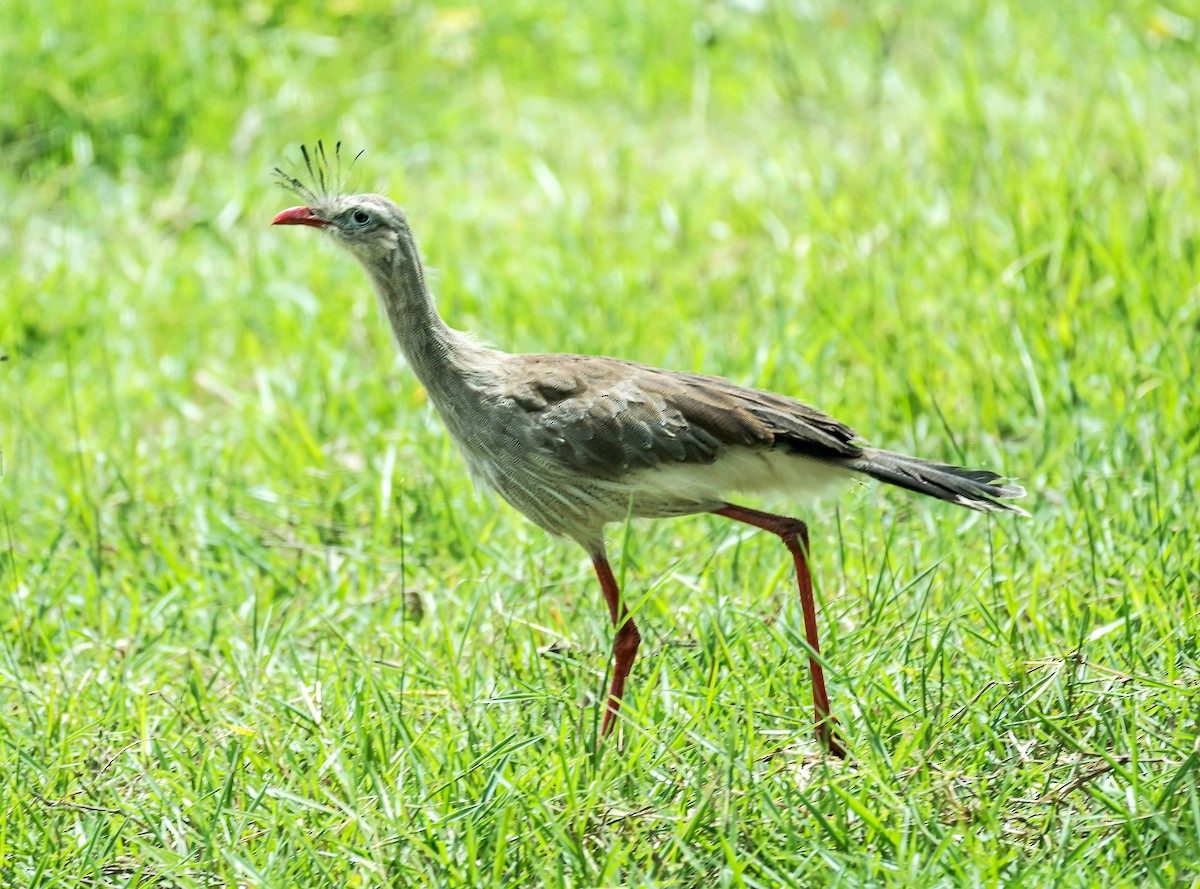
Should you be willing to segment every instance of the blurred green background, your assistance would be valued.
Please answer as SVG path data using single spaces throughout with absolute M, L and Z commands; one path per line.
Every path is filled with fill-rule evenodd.
M 551 2 L 443 3 L 10 3 L 0 29 L 0 769 L 0 883 L 13 886 L 1196 885 L 1200 843 L 1197 735 L 1197 410 L 1200 20 L 1187 6 L 1149 3 Z M 461 462 L 394 349 L 359 267 L 308 231 L 269 229 L 272 215 L 294 201 L 273 183 L 318 138 L 356 156 L 346 187 L 386 192 L 408 209 L 447 320 L 511 351 L 595 351 L 789 392 L 840 417 L 878 445 L 1009 473 L 1029 488 L 1033 521 L 987 519 L 899 493 L 856 489 L 837 502 L 781 505 L 811 521 L 830 690 L 855 756 L 844 768 L 824 762 L 810 743 L 809 687 L 793 584 L 778 543 L 704 517 L 614 530 L 621 570 L 647 640 L 633 675 L 622 746 L 593 752 L 611 629 L 584 555 L 473 492 Z

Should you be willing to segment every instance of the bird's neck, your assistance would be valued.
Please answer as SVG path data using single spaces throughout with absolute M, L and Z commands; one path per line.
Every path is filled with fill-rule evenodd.
M 475 344 L 469 336 L 448 326 L 441 317 L 427 287 L 416 243 L 402 234 L 390 266 L 369 269 L 371 276 L 396 340 L 408 363 L 440 411 L 462 401 L 464 388 L 477 359 L 485 350 Z

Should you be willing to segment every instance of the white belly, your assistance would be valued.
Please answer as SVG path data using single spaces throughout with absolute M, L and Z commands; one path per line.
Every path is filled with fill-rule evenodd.
M 710 502 L 720 500 L 735 492 L 755 495 L 770 494 L 799 497 L 812 497 L 835 492 L 854 477 L 855 473 L 841 467 L 776 450 L 755 451 L 749 448 L 736 447 L 724 452 L 713 464 L 663 464 L 652 469 L 639 470 L 627 478 L 630 488 L 636 490 L 639 500 Z

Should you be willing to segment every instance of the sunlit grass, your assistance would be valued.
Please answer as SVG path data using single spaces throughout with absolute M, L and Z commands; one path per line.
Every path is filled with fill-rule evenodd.
M 17 8 L 0 43 L 8 102 L 0 107 L 0 449 L 0 799 L 0 882 L 17 886 L 1190 885 L 1200 858 L 1197 726 L 1196 358 L 1199 354 L 1196 22 L 1160 7 L 991 4 L 981 18 L 943 6 L 536 4 L 443 7 L 345 2 L 318 16 L 299 5 L 181 6 L 155 23 L 133 4 Z M 358 266 L 309 232 L 271 230 L 266 223 L 290 198 L 271 186 L 271 168 L 295 162 L 298 142 L 338 138 L 367 152 L 351 174 L 355 188 L 386 190 L 409 210 L 448 321 L 513 351 L 589 351 L 717 374 L 787 392 L 836 414 L 879 445 L 1020 476 L 1034 519 L 988 518 L 898 493 L 855 488 L 835 503 L 779 504 L 811 521 L 829 687 L 855 757 L 847 765 L 823 760 L 813 747 L 806 649 L 786 556 L 776 542 L 707 516 L 613 529 L 612 546 L 644 635 L 618 744 L 595 751 L 611 628 L 585 555 L 473 492 L 461 461 L 396 353 Z

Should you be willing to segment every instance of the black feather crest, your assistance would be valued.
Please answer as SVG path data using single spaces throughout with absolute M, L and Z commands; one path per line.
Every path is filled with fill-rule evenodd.
M 333 194 L 340 193 L 351 170 L 365 152 L 361 151 L 355 155 L 343 176 L 341 156 L 341 141 L 337 142 L 332 153 L 332 162 L 322 140 L 318 140 L 314 150 L 310 151 L 307 145 L 301 144 L 300 150 L 307 175 L 307 183 L 301 178 L 305 171 L 299 171 L 296 176 L 276 167 L 275 172 L 281 186 L 299 197 L 308 204 L 320 204 Z

